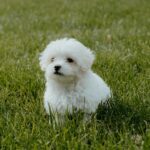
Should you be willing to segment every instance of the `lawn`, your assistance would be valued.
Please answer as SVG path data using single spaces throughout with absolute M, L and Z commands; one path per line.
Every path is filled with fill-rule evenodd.
M 139 149 L 150 150 L 150 0 L 122 0 L 118 1 L 114 0 L 38 0 L 1 0 L 0 3 L 0 138 L 1 142 L 0 149 L 40 149 L 73 149 L 114 150 Z M 106 104 L 100 105 L 97 111 L 97 115 L 85 123 L 80 119 L 80 115 L 76 114 L 72 120 L 67 119 L 63 126 L 56 126 L 55 128 L 49 124 L 49 118 L 46 114 L 43 105 L 43 97 L 45 81 L 43 72 L 40 70 L 38 58 L 39 54 L 50 41 L 63 37 L 74 37 L 92 49 L 96 54 L 96 60 L 93 66 L 93 70 L 101 76 L 106 81 L 113 91 L 113 98 Z

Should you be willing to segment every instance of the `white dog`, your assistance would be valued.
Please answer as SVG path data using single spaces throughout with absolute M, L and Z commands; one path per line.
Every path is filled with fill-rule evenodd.
M 49 115 L 51 109 L 52 112 L 57 112 L 62 115 L 67 111 L 71 114 L 74 107 L 78 110 L 82 110 L 87 113 L 95 112 L 97 108 L 99 103 L 103 102 L 108 99 L 111 95 L 110 89 L 104 81 L 98 75 L 94 73 L 91 69 L 94 59 L 94 55 L 90 49 L 86 47 L 77 40 L 73 39 L 63 38 L 65 39 L 61 39 L 54 41 L 50 42 L 50 43 L 41 54 L 40 59 L 40 63 L 41 69 L 45 72 L 46 84 L 46 90 L 44 96 L 44 105 L 47 112 Z

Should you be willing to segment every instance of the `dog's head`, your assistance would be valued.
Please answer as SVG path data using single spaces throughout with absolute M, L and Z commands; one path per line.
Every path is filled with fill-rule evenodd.
M 65 80 L 69 80 L 78 77 L 83 73 L 88 72 L 86 71 L 90 70 L 94 60 L 94 55 L 90 50 L 90 49 L 86 47 L 78 41 L 74 39 L 70 39 L 64 38 L 65 39 L 61 39 L 54 41 L 52 41 L 45 49 L 41 54 L 39 60 L 40 58 L 40 65 L 42 70 L 45 71 L 47 79 L 48 78 Z

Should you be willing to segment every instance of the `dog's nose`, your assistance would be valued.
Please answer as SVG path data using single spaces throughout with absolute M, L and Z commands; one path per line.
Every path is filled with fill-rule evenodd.
M 61 66 L 59 65 L 55 66 L 54 65 L 55 71 L 59 71 L 61 68 Z

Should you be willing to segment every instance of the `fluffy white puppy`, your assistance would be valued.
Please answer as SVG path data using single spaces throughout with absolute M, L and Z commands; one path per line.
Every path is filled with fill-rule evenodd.
M 110 89 L 100 76 L 94 73 L 91 69 L 94 59 L 94 55 L 91 50 L 82 44 L 78 40 L 65 38 L 63 39 L 59 39 L 55 41 L 50 42 L 50 43 L 41 54 L 40 59 L 40 63 L 41 69 L 45 72 L 46 84 L 46 88 L 44 96 L 44 105 L 47 112 L 49 115 L 50 111 L 59 113 L 63 115 L 67 110 L 71 114 L 74 107 L 78 110 L 82 110 L 87 113 L 95 112 L 97 108 L 99 103 L 103 102 L 108 99 L 111 95 Z

